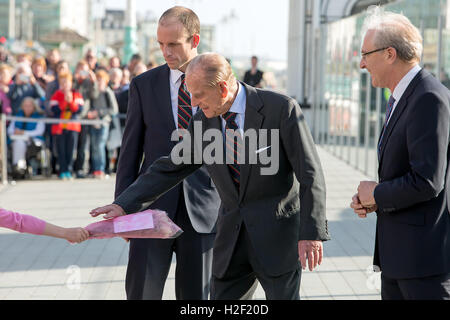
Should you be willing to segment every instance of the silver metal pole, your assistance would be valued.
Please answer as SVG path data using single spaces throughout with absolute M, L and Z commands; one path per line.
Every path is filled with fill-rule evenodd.
M 380 122 L 381 106 L 381 102 L 382 94 L 383 92 L 381 88 L 377 88 L 376 91 L 376 116 L 375 131 L 374 135 L 375 143 L 375 148 L 377 148 L 378 136 L 379 138 L 381 128 L 380 127 Z M 378 172 L 378 161 L 375 161 L 374 170 L 374 177 L 376 177 Z
M 439 81 L 441 76 L 442 56 L 442 52 L 441 54 L 442 48 L 442 42 L 443 24 L 443 15 L 440 13 L 438 17 L 438 34 L 437 53 L 437 66 L 436 76 Z
M 9 39 L 14 39 L 15 37 L 15 0 L 9 0 L 9 11 L 8 30 L 8 35 Z
M 366 92 L 366 104 L 365 108 L 366 114 L 365 121 L 364 146 L 365 144 L 365 158 L 364 173 L 369 176 L 368 169 L 369 152 L 370 120 L 370 113 L 371 91 L 372 88 L 371 83 L 371 78 L 369 74 L 367 75 Z
M 4 114 L 0 114 L 0 143 L 1 165 L 1 173 L 0 171 L 1 177 L 1 181 L 3 185 L 7 185 L 7 156 L 6 135 L 6 118 Z

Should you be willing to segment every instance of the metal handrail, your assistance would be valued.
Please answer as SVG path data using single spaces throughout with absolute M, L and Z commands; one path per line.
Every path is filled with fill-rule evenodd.
M 8 183 L 7 176 L 7 135 L 6 125 L 7 121 L 35 122 L 41 122 L 49 124 L 70 123 L 78 123 L 84 125 L 100 125 L 109 123 L 111 121 L 105 120 L 98 120 L 76 119 L 66 119 L 44 118 L 31 118 L 12 116 L 0 114 L 0 170 L 1 184 L 5 185 Z M 120 114 L 116 115 L 119 119 L 127 117 L 125 115 Z

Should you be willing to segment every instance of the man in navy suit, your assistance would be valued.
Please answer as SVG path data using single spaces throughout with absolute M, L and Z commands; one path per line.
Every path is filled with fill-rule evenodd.
M 381 297 L 387 300 L 418 299 L 450 299 L 450 226 L 449 151 L 450 95 L 448 90 L 428 72 L 419 67 L 422 50 L 422 39 L 418 30 L 403 15 L 385 12 L 372 15 L 366 21 L 366 32 L 361 51 L 362 57 L 360 67 L 368 70 L 372 77 L 372 86 L 389 88 L 392 94 L 387 105 L 385 121 L 378 141 L 379 182 L 365 181 L 360 183 L 357 194 L 353 197 L 351 206 L 360 217 L 365 217 L 368 213 L 376 211 L 377 217 L 376 238 L 374 264 L 379 266 L 382 272 Z
M 172 133 L 179 128 L 185 128 L 198 108 L 190 106 L 190 97 L 184 85 L 184 73 L 189 62 L 196 56 L 199 43 L 200 22 L 197 16 L 192 10 L 182 7 L 173 7 L 165 12 L 160 18 L 157 31 L 157 38 L 162 52 L 167 64 L 148 71 L 133 79 L 130 85 L 129 101 L 127 118 L 117 172 L 115 196 L 116 198 L 142 174 L 158 158 L 169 155 L 175 143 L 171 139 Z M 207 299 L 210 285 L 213 241 L 215 237 L 215 228 L 220 201 L 216 189 L 205 169 L 201 169 L 153 203 L 150 208 L 165 210 L 171 219 L 183 229 L 183 234 L 175 240 L 145 239 L 131 239 L 126 280 L 127 299 L 161 299 L 174 251 L 176 255 L 175 290 L 177 299 Z

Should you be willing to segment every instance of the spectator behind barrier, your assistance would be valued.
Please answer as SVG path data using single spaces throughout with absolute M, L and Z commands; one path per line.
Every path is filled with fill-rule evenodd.
M 45 100 L 45 93 L 44 91 L 37 82 L 31 71 L 31 67 L 26 63 L 22 63 L 17 65 L 14 83 L 10 87 L 8 95 L 11 102 L 12 114 L 15 115 L 19 112 L 22 102 L 24 98 L 29 97 L 40 100 Z
M 84 103 L 83 99 L 80 93 L 72 89 L 72 75 L 69 73 L 60 73 L 58 76 L 60 89 L 55 92 L 50 101 L 50 108 L 52 116 L 59 119 L 76 119 L 79 113 L 82 112 Z M 66 180 L 72 178 L 73 153 L 77 142 L 78 134 L 81 130 L 81 123 L 60 123 L 52 125 L 52 134 L 56 141 L 57 150 L 58 154 L 59 174 L 60 179 Z
M 12 111 L 10 101 L 8 95 L 10 88 L 12 76 L 11 71 L 12 73 L 12 71 L 11 67 L 5 64 L 0 64 L 0 113 L 9 114 L 11 114 Z
M 108 87 L 109 79 L 108 73 L 102 69 L 96 72 L 98 91 L 99 89 L 98 96 L 92 100 L 90 111 L 86 114 L 88 119 L 99 119 L 109 121 L 105 124 L 91 126 L 90 135 L 92 147 L 92 153 L 93 173 L 95 178 L 103 178 L 105 175 L 106 162 L 108 158 L 106 152 L 106 143 L 109 135 L 110 123 L 113 116 L 117 115 L 118 111 L 117 102 L 114 93 L 111 88 Z
M 12 121 L 8 128 L 8 134 L 11 140 L 12 153 L 13 175 L 22 176 L 25 174 L 27 168 L 26 155 L 27 148 L 32 143 L 37 146 L 42 146 L 44 141 L 43 135 L 45 130 L 45 124 L 42 122 L 25 122 L 18 120 Z M 43 116 L 38 112 L 39 108 L 34 99 L 30 97 L 27 97 L 23 99 L 20 109 L 17 114 L 18 117 L 38 119 Z M 34 169 L 33 171 L 34 175 L 36 172 Z

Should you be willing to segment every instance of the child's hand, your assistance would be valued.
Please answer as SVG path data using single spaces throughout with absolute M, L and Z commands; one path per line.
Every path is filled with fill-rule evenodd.
M 71 243 L 80 243 L 88 239 L 89 235 L 89 232 L 83 228 L 78 227 L 76 228 L 66 228 L 64 238 L 70 242 Z

